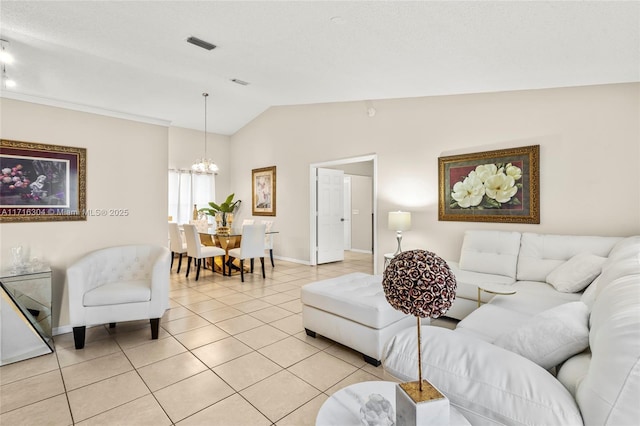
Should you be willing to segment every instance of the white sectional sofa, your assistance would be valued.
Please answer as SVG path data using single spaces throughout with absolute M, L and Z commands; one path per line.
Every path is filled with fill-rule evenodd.
M 485 231 L 468 231 L 465 236 L 459 262 L 449 262 L 458 280 L 458 296 L 450 314 L 462 319 L 454 331 L 435 327 L 422 327 L 423 375 L 447 396 L 451 402 L 472 424 L 557 425 L 577 424 L 622 426 L 640 424 L 640 236 L 626 238 L 548 235 L 528 233 Z M 417 380 L 417 361 L 415 328 L 399 332 L 387 343 L 382 362 L 388 372 L 402 380 Z M 477 284 L 500 283 L 513 286 L 516 294 L 493 297 L 477 309 Z

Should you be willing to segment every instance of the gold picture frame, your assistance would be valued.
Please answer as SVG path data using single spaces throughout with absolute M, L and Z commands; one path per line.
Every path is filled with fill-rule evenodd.
M 73 221 L 86 221 L 86 148 L 81 148 L 1 139 L 0 144 L 0 223 L 17 222 Z
M 439 198 L 438 219 L 442 221 L 461 221 L 540 224 L 539 189 L 539 145 L 442 157 L 438 158 L 439 186 Z
M 276 216 L 276 166 L 271 166 L 252 170 L 252 215 L 257 216 Z

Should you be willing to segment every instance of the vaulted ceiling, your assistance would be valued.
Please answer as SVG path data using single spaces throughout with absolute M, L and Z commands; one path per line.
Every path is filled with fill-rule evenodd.
M 200 130 L 204 127 L 203 92 L 208 92 L 208 131 L 231 135 L 271 106 L 503 91 L 640 81 L 640 2 L 548 2 L 316 1 L 224 1 L 0 1 L 0 38 L 10 41 L 6 48 L 16 59 L 5 67 L 18 86 L 1 90 L 4 97 L 89 110 L 94 108 Z M 211 52 L 185 42 L 191 35 L 217 45 Z M 234 78 L 250 83 L 245 86 L 232 82 Z

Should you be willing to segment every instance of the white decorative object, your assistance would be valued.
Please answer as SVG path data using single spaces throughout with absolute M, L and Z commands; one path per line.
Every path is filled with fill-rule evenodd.
M 427 381 L 423 379 L 423 390 L 418 389 L 418 382 L 401 383 L 396 385 L 396 425 L 401 426 L 430 425 L 450 425 L 450 409 L 449 400 L 437 389 Z

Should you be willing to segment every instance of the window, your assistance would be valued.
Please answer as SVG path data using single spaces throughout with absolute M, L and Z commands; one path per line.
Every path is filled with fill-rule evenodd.
M 215 200 L 215 175 L 211 174 L 201 174 L 186 170 L 169 170 L 169 196 L 168 205 L 169 209 L 168 214 L 176 223 L 188 223 L 193 217 L 194 203 L 198 209 L 208 207 L 209 202 Z

